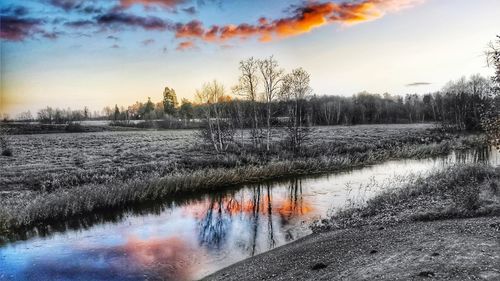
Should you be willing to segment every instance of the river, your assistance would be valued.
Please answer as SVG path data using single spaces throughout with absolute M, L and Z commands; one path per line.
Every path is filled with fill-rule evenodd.
M 214 194 L 201 195 L 128 210 L 117 215 L 112 213 L 70 224 L 27 234 L 25 239 L 0 246 L 0 280 L 190 280 L 200 278 L 241 260 L 291 242 L 311 233 L 309 226 L 315 220 L 326 217 L 328 213 L 353 201 L 364 200 L 374 195 L 385 184 L 379 184 L 395 178 L 403 179 L 412 174 L 422 174 L 458 163 L 489 162 L 493 165 L 500 165 L 500 155 L 495 149 L 462 153 L 453 153 L 444 157 L 414 160 L 397 160 L 344 172 L 248 185 Z

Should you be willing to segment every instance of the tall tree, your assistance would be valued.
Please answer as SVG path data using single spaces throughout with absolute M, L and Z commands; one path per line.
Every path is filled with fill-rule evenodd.
M 214 79 L 213 82 L 204 84 L 201 90 L 196 92 L 197 100 L 205 106 L 205 115 L 207 123 L 207 134 L 204 129 L 202 132 L 207 140 L 208 138 L 217 152 L 221 152 L 226 151 L 229 145 L 230 141 L 232 141 L 234 135 L 234 131 L 232 130 L 231 125 L 223 116 L 223 110 L 222 106 L 219 102 L 224 96 L 224 86 Z M 215 122 L 211 120 L 215 118 Z
M 181 105 L 179 109 L 179 114 L 183 119 L 188 120 L 192 119 L 194 115 L 194 113 L 193 104 L 187 99 L 183 98 L 181 102 Z
M 279 68 L 278 62 L 273 58 L 275 57 L 271 56 L 269 58 L 258 61 L 259 67 L 262 77 L 264 88 L 264 99 L 266 103 L 267 112 L 266 119 L 267 131 L 266 144 L 266 148 L 268 152 L 270 149 L 271 119 L 272 115 L 272 103 L 276 98 L 279 92 L 282 81 L 284 70 Z
M 84 119 L 89 119 L 90 117 L 89 108 L 86 106 L 85 106 L 83 111 L 83 115 Z
M 217 144 L 214 129 L 212 122 L 212 107 L 211 105 L 213 101 L 210 95 L 210 91 L 208 91 L 208 87 L 205 83 L 201 90 L 196 90 L 195 98 L 197 103 L 201 106 L 203 111 L 206 122 L 206 128 L 202 128 L 202 135 L 205 139 L 209 139 L 210 143 L 214 146 L 214 149 L 219 153 L 219 148 Z
M 491 79 L 493 83 L 492 91 L 490 93 L 490 103 L 487 104 L 483 110 L 481 121 L 483 127 L 487 133 L 492 144 L 495 145 L 498 150 L 500 150 L 500 35 L 497 36 L 497 41 L 490 44 L 486 52 L 487 61 L 489 66 L 493 67 L 495 70 L 495 74 Z
M 148 120 L 154 119 L 153 118 L 152 114 L 153 115 L 155 107 L 154 103 L 152 102 L 150 97 L 148 97 L 148 100 L 144 106 L 143 111 L 143 119 Z
M 257 73 L 258 69 L 258 61 L 252 57 L 248 58 L 248 59 L 240 61 L 239 65 L 240 73 L 239 82 L 237 86 L 233 87 L 233 93 L 243 96 L 246 100 L 250 101 L 252 109 L 252 116 L 251 121 L 252 127 L 251 134 L 253 145 L 255 146 L 259 145 L 259 127 L 258 114 L 257 110 L 259 78 Z
M 172 116 L 176 115 L 176 109 L 178 105 L 177 98 L 175 91 L 175 90 L 168 87 L 165 87 L 163 94 L 163 107 L 165 114 Z
M 116 121 L 120 119 L 120 111 L 117 105 L 115 105 L 113 117 L 113 120 Z
M 299 150 L 303 142 L 307 137 L 309 132 L 307 125 L 304 121 L 304 103 L 312 91 L 310 84 L 310 75 L 302 68 L 292 70 L 292 72 L 284 76 L 280 93 L 281 99 L 291 105 L 288 110 L 289 114 L 289 141 L 292 148 L 296 153 Z

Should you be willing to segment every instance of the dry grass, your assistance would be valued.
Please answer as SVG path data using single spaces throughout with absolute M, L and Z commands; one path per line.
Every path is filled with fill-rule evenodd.
M 352 127 L 323 127 L 315 128 L 310 139 L 298 155 L 286 152 L 279 143 L 282 138 L 280 131 L 275 131 L 273 137 L 275 143 L 270 153 L 265 155 L 260 151 L 253 151 L 234 147 L 231 152 L 224 155 L 215 155 L 210 149 L 204 150 L 196 139 L 196 132 L 190 130 L 90 133 L 31 135 L 15 135 L 9 137 L 15 157 L 0 157 L 0 191 L 23 191 L 27 190 L 50 191 L 59 188 L 70 188 L 85 184 L 102 184 L 130 178 L 164 176 L 174 172 L 204 168 L 233 167 L 266 164 L 275 159 L 312 158 L 344 154 L 364 154 L 392 150 L 395 155 L 406 149 L 415 150 L 408 145 L 425 144 L 422 149 L 447 149 L 443 142 L 453 141 L 451 136 L 441 136 L 429 131 L 430 125 L 365 125 Z M 438 151 L 421 151 L 414 154 L 427 155 Z
M 0 184 L 2 191 L 23 190 L 36 190 L 53 189 L 66 186 L 71 187 L 82 184 L 91 183 L 103 183 L 127 177 L 139 177 L 144 173 L 154 174 L 163 168 L 174 169 L 177 162 L 181 161 L 188 153 L 200 157 L 207 155 L 190 150 L 195 142 L 194 131 L 144 131 L 142 132 L 119 132 L 67 134 L 25 135 L 14 135 L 9 137 L 15 153 L 15 157 L 0 159 Z
M 252 151 L 234 149 L 232 153 L 217 155 L 199 145 L 195 136 L 196 132 L 188 130 L 73 134 L 29 135 L 10 136 L 16 157 L 0 157 L 0 180 L 2 205 L 0 209 L 0 233 L 50 220 L 61 220 L 95 211 L 121 207 L 135 203 L 165 198 L 181 193 L 199 192 L 244 183 L 295 175 L 319 173 L 375 163 L 394 158 L 426 157 L 445 154 L 456 148 L 473 145 L 480 142 L 473 137 L 440 136 L 431 131 L 428 125 L 382 125 L 378 126 L 338 127 L 322 127 L 314 130 L 313 136 L 298 156 L 281 150 L 278 140 L 270 154 Z M 275 141 L 280 139 L 279 131 L 274 133 Z
M 446 219 L 451 218 L 462 218 L 500 214 L 500 167 L 495 168 L 485 165 L 473 164 L 475 165 L 456 165 L 426 176 L 417 176 L 405 183 L 397 180 L 383 186 L 390 186 L 378 195 L 365 202 L 359 202 L 353 206 L 337 211 L 330 220 L 326 220 L 316 230 L 334 229 L 356 227 L 367 225 L 383 225 L 414 221 Z

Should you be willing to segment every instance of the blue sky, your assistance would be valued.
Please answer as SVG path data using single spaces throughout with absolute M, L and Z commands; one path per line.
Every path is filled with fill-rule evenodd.
M 138 100 L 159 100 L 164 86 L 173 87 L 180 98 L 192 98 L 196 89 L 208 80 L 219 79 L 229 90 L 237 81 L 239 60 L 250 56 L 261 57 L 274 55 L 286 70 L 301 66 L 311 73 L 313 90 L 317 95 L 332 94 L 350 95 L 362 91 L 397 94 L 416 93 L 438 90 L 449 80 L 477 73 L 489 75 L 493 72 L 486 67 L 483 52 L 486 46 L 500 31 L 500 2 L 496 0 L 397 0 L 321 1 L 294 1 L 154 0 L 27 0 L 23 1 L 5 0 L 0 4 L 2 14 L 0 111 L 14 115 L 28 109 L 33 112 L 47 105 L 76 108 L 88 106 L 93 110 L 98 110 L 107 105 L 128 105 Z M 409 87 L 405 85 L 416 82 L 429 82 L 427 86 Z M 209 31 L 216 25 L 216 34 L 210 38 Z

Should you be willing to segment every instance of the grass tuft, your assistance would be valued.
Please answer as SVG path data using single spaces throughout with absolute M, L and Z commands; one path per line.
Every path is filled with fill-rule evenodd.
M 500 181 L 500 167 L 495 168 L 487 165 L 473 164 L 469 165 L 456 165 L 426 176 L 421 176 L 411 179 L 408 184 L 394 183 L 393 187 L 382 192 L 364 203 L 338 211 L 328 220 L 323 221 L 321 226 L 315 227 L 315 231 L 372 225 L 394 224 L 403 222 L 458 218 L 462 218 L 500 214 L 500 194 L 498 188 Z

